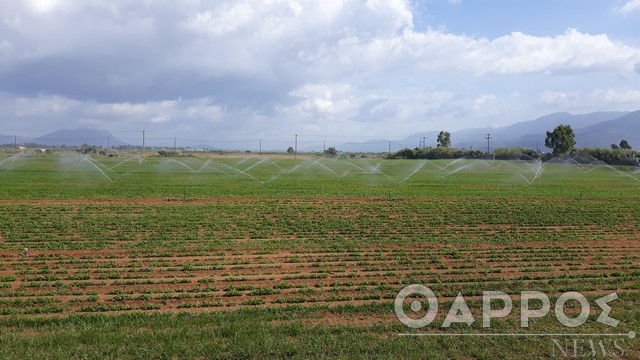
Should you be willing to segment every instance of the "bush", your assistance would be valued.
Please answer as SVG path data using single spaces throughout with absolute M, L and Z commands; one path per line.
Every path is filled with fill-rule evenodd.
M 486 154 L 482 151 L 477 150 L 457 149 L 439 147 L 436 148 L 431 148 L 417 149 L 412 150 L 407 148 L 401 150 L 389 156 L 388 159 L 439 159 L 478 158 L 483 158 Z
M 86 155 L 89 154 L 95 154 L 98 152 L 98 148 L 94 146 L 84 145 L 77 149 L 77 151 L 78 153 Z
M 405 148 L 389 156 L 390 159 L 415 159 L 415 154 L 413 150 L 406 148 Z
M 324 155 L 330 157 L 335 157 L 338 153 L 337 149 L 334 147 L 330 147 L 324 151 Z
M 515 159 L 524 160 L 535 160 L 541 158 L 541 153 L 529 148 L 515 147 L 517 148 L 497 148 L 494 152 L 495 159 L 502 160 L 511 160 Z
M 636 151 L 628 149 L 614 149 L 592 148 L 585 148 L 577 150 L 570 157 L 580 163 L 593 163 L 595 160 L 603 162 L 610 165 L 620 165 L 639 166 L 640 153 Z
M 176 157 L 180 156 L 180 152 L 179 151 L 169 150 L 159 150 L 158 153 L 160 157 Z

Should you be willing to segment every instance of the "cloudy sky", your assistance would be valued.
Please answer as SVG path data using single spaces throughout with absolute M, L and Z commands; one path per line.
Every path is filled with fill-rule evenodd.
M 355 140 L 401 137 L 420 131 L 461 129 L 469 127 L 500 126 L 559 111 L 582 113 L 603 110 L 640 110 L 640 0 L 480 0 L 230 0 L 1 0 L 0 7 L 0 133 L 34 136 L 62 128 L 91 127 L 105 129 L 120 137 L 132 137 L 146 130 L 150 137 L 179 137 L 199 139 L 290 138 L 294 133 L 310 137 L 348 137 Z

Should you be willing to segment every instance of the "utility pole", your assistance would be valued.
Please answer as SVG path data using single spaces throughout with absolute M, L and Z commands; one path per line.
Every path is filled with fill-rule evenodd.
M 107 150 L 111 149 L 110 148 L 110 138 L 111 137 L 107 136 Z
M 326 150 L 326 141 L 323 141 L 323 154 Z
M 388 155 L 390 155 L 391 151 L 391 141 L 389 141 L 388 146 Z
M 262 140 L 260 137 L 259 142 L 259 152 L 261 155 L 262 151 Z
M 177 144 L 176 137 L 174 137 L 174 152 L 177 151 Z
M 297 139 L 298 135 L 296 133 L 295 135 L 295 142 L 294 155 L 294 159 L 297 159 Z
M 145 150 L 145 130 L 143 130 L 142 133 L 142 153 L 144 156 Z
M 17 135 L 14 134 L 14 147 L 17 151 Z
M 486 134 L 488 135 L 484 138 L 487 140 L 487 154 L 491 153 L 490 152 L 490 139 L 492 139 L 491 134 Z
M 426 146 L 426 137 L 422 137 L 422 141 L 421 146 L 422 144 L 421 148 L 424 149 Z

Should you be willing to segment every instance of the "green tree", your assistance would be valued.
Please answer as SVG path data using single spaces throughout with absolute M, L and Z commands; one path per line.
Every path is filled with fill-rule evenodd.
M 289 147 L 287 150 L 287 153 L 291 154 L 295 152 L 294 148 L 293 147 Z
M 623 149 L 632 149 L 632 148 L 629 144 L 627 140 L 622 140 L 619 145 L 620 148 Z
M 334 147 L 330 147 L 324 151 L 324 154 L 327 156 L 331 157 L 335 157 L 338 153 L 337 149 Z
M 437 147 L 448 148 L 451 146 L 450 132 L 442 131 L 438 134 L 437 141 Z
M 611 144 L 611 149 L 613 150 L 617 150 L 621 148 L 616 144 Z
M 548 131 L 546 133 L 545 146 L 553 150 L 553 155 L 565 154 L 573 150 L 576 143 L 574 137 L 575 139 L 575 134 L 570 125 L 559 125 L 552 132 Z
M 406 148 L 401 150 L 396 153 L 396 156 L 403 159 L 413 159 L 416 157 L 415 154 L 414 150 L 408 149 L 410 148 Z

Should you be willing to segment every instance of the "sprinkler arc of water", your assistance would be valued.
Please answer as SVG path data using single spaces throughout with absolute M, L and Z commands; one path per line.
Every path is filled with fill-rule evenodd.
M 307 173 L 311 168 L 316 167 L 337 178 L 344 178 L 350 174 L 368 175 L 380 175 L 397 185 L 402 185 L 428 166 L 429 170 L 424 172 L 425 176 L 440 174 L 440 178 L 444 179 L 457 173 L 483 167 L 487 172 L 491 169 L 502 169 L 501 174 L 510 172 L 530 185 L 535 184 L 546 172 L 547 165 L 557 163 L 559 161 L 544 162 L 533 159 L 517 159 L 491 162 L 480 159 L 472 159 L 458 158 L 441 167 L 442 162 L 427 160 L 395 162 L 378 159 L 332 159 L 322 158 L 305 160 L 284 167 L 276 161 L 267 157 L 250 156 L 231 164 L 211 159 L 194 158 L 189 161 L 178 159 L 167 159 L 165 163 L 173 163 L 189 171 L 184 173 L 216 172 L 231 177 L 245 177 L 264 185 L 273 183 L 281 176 L 294 173 Z M 110 173 L 121 175 L 122 171 L 114 171 L 137 158 L 139 162 L 150 161 L 137 156 L 124 159 L 110 167 L 89 155 L 69 154 L 64 156 L 66 164 L 87 163 L 94 170 L 111 182 L 115 180 Z M 612 170 L 610 172 L 640 183 L 640 178 L 636 174 L 640 173 L 640 169 L 619 169 L 595 159 L 590 163 L 579 162 L 572 159 L 559 162 L 584 173 L 602 169 Z M 22 153 L 0 160 L 0 170 L 4 170 L 26 155 Z M 253 170 L 261 166 L 261 170 Z
M 84 162 L 86 162 L 93 166 L 96 169 L 106 178 L 111 182 L 113 182 L 113 180 L 99 167 L 94 163 L 91 161 L 86 158 L 88 157 L 83 157 L 81 161 Z

